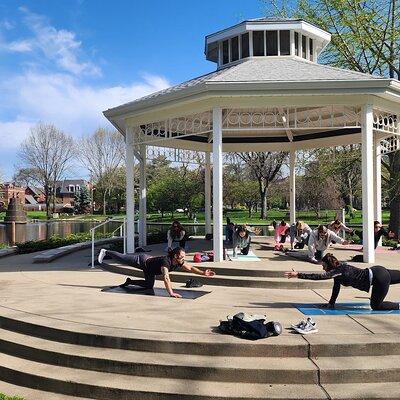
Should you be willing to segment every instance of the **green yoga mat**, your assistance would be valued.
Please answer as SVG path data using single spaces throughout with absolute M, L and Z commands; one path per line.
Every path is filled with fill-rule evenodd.
M 245 262 L 252 261 L 261 261 L 250 249 L 249 253 L 247 255 L 243 255 L 239 253 L 238 253 L 236 258 L 233 257 L 233 251 L 232 249 L 228 249 L 226 252 L 226 253 L 232 261 L 247 261 Z

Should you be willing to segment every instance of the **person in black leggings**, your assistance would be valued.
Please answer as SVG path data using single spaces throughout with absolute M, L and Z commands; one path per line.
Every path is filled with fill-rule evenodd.
M 357 268 L 348 264 L 339 262 L 330 252 L 322 258 L 323 273 L 303 273 L 295 271 L 285 272 L 286 278 L 294 278 L 314 280 L 319 280 L 334 279 L 334 283 L 330 300 L 326 307 L 331 308 L 335 307 L 336 300 L 339 294 L 341 285 L 348 286 L 367 292 L 372 288 L 370 302 L 371 310 L 399 310 L 399 303 L 396 302 L 384 301 L 389 289 L 390 285 L 396 284 L 400 283 L 400 271 L 388 269 L 382 266 L 375 266 L 364 269 Z
M 155 278 L 158 275 L 163 275 L 163 279 L 165 287 L 171 297 L 179 298 L 183 296 L 174 292 L 172 288 L 170 279 L 169 272 L 182 268 L 187 271 L 192 273 L 209 277 L 213 277 L 216 273 L 209 269 L 201 270 L 193 266 L 185 264 L 185 252 L 183 248 L 178 247 L 169 251 L 167 256 L 152 257 L 147 254 L 143 253 L 124 254 L 114 251 L 103 249 L 101 249 L 98 258 L 99 263 L 102 264 L 105 256 L 110 256 L 128 265 L 142 270 L 144 274 L 144 279 L 140 279 L 134 280 L 128 277 L 124 283 L 119 286 L 122 287 L 126 287 L 130 285 L 136 285 L 148 289 L 154 288 Z

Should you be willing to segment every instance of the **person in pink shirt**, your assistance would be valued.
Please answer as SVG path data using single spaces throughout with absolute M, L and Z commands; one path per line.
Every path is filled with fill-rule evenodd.
M 289 224 L 288 224 L 283 220 L 278 224 L 274 223 L 275 231 L 275 236 L 274 234 L 275 241 L 275 245 L 277 246 L 284 247 L 280 244 L 285 243 L 287 235 L 288 235 L 290 228 Z

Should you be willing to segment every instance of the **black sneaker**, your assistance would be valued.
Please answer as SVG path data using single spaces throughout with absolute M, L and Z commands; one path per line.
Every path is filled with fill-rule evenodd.
M 125 282 L 126 283 L 124 283 L 120 285 L 119 286 L 119 287 L 124 288 L 132 284 L 132 280 L 128 277 Z
M 196 288 L 204 286 L 198 281 L 194 279 L 191 278 L 186 281 L 186 285 L 184 285 L 188 288 Z

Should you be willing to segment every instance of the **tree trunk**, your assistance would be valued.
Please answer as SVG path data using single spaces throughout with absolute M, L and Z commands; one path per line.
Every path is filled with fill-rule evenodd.
M 51 217 L 50 203 L 51 203 L 50 193 L 49 186 L 47 185 L 44 186 L 45 197 L 46 211 L 47 219 L 50 219 Z
M 52 213 L 55 213 L 56 211 L 56 198 L 55 187 L 55 183 L 53 183 L 52 194 Z
M 259 190 L 261 201 L 261 208 L 260 219 L 266 219 L 267 217 L 267 187 L 261 177 L 258 177 Z
M 348 181 L 349 195 L 348 193 L 349 201 L 349 205 L 352 210 L 353 208 L 353 197 L 354 199 L 353 193 L 353 189 L 351 181 L 351 179 L 349 176 Z
M 248 208 L 248 217 L 251 218 L 252 216 L 252 205 L 249 205 Z
M 267 193 L 266 189 L 261 193 L 261 213 L 260 218 L 263 219 L 267 219 Z
M 105 189 L 103 193 L 103 207 L 102 205 L 103 209 L 103 216 L 106 216 L 106 202 L 107 190 Z

